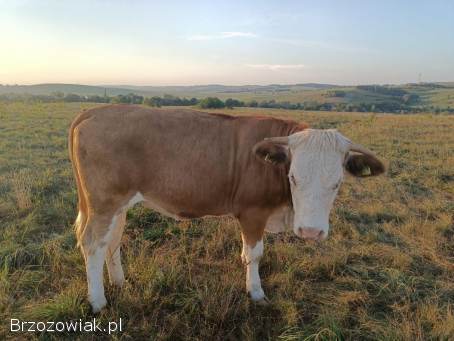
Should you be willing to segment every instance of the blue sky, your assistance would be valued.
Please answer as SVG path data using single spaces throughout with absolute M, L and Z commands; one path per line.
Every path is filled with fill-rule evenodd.
M 0 29 L 2 33 L 0 56 L 0 84 L 27 84 L 49 82 L 99 84 L 177 85 L 182 84 L 256 84 L 313 82 L 342 84 L 397 83 L 416 82 L 421 77 L 422 81 L 454 81 L 454 1 L 347 1 L 133 1 L 48 1 L 0 0 Z

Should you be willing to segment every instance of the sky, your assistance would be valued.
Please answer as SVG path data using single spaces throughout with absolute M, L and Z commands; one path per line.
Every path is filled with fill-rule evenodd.
M 289 84 L 310 82 L 351 85 L 358 84 L 397 84 L 421 81 L 454 81 L 454 1 L 389 0 L 297 1 L 236 0 L 222 1 L 196 1 L 80 0 L 76 1 L 50 0 L 0 0 L 0 84 L 72 83 L 87 84 L 175 85 L 216 84 L 240 85 L 247 84 Z

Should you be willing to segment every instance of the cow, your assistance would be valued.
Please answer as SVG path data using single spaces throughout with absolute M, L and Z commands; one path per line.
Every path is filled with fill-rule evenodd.
M 69 133 L 69 150 L 78 192 L 78 213 L 75 225 L 77 240 L 85 261 L 88 286 L 88 298 L 94 312 L 99 312 L 106 304 L 103 281 L 103 265 L 106 261 L 110 284 L 121 286 L 125 280 L 120 258 L 120 243 L 125 224 L 127 209 L 140 202 L 147 207 L 175 219 L 188 219 L 207 216 L 229 215 L 237 218 L 241 226 L 242 248 L 241 258 L 246 266 L 246 288 L 252 300 L 263 305 L 268 302 L 261 285 L 259 273 L 259 261 L 263 253 L 263 236 L 265 230 L 274 233 L 290 229 L 299 237 L 307 240 L 320 241 L 328 237 L 330 211 L 344 175 L 344 170 L 356 177 L 376 176 L 386 171 L 383 163 L 369 150 L 352 142 L 335 129 L 311 129 L 305 124 L 289 120 L 258 116 L 234 116 L 183 109 L 161 109 L 130 105 L 107 105 L 83 111 L 72 122 Z

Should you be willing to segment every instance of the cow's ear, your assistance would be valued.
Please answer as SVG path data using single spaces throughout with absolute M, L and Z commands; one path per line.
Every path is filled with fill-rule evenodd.
M 262 161 L 266 163 L 270 163 L 274 165 L 284 164 L 290 161 L 290 156 L 289 149 L 287 145 L 281 142 L 277 142 L 272 140 L 265 140 L 257 143 L 253 148 L 253 153 Z
M 352 175 L 357 177 L 361 177 L 376 176 L 381 174 L 385 172 L 385 167 L 383 163 L 379 159 L 372 155 L 348 153 L 346 157 L 345 164 L 345 169 Z

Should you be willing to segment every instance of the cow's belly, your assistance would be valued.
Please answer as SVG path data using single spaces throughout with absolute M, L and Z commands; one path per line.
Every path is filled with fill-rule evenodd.
M 165 216 L 170 217 L 176 220 L 185 220 L 204 217 L 207 216 L 217 216 L 227 214 L 223 212 L 213 212 L 204 210 L 202 211 L 198 210 L 191 206 L 191 202 L 189 205 L 175 205 L 175 203 L 170 202 L 166 202 L 161 198 L 156 198 L 148 194 L 143 195 L 139 192 L 136 196 L 136 198 L 138 197 L 144 206 L 153 210 Z
M 183 220 L 192 218 L 190 217 L 185 217 L 181 215 L 181 212 L 175 208 L 162 205 L 163 204 L 158 204 L 156 200 L 154 200 L 151 198 L 144 197 L 143 204 L 144 206 L 157 212 L 165 216 L 170 217 L 177 220 Z

